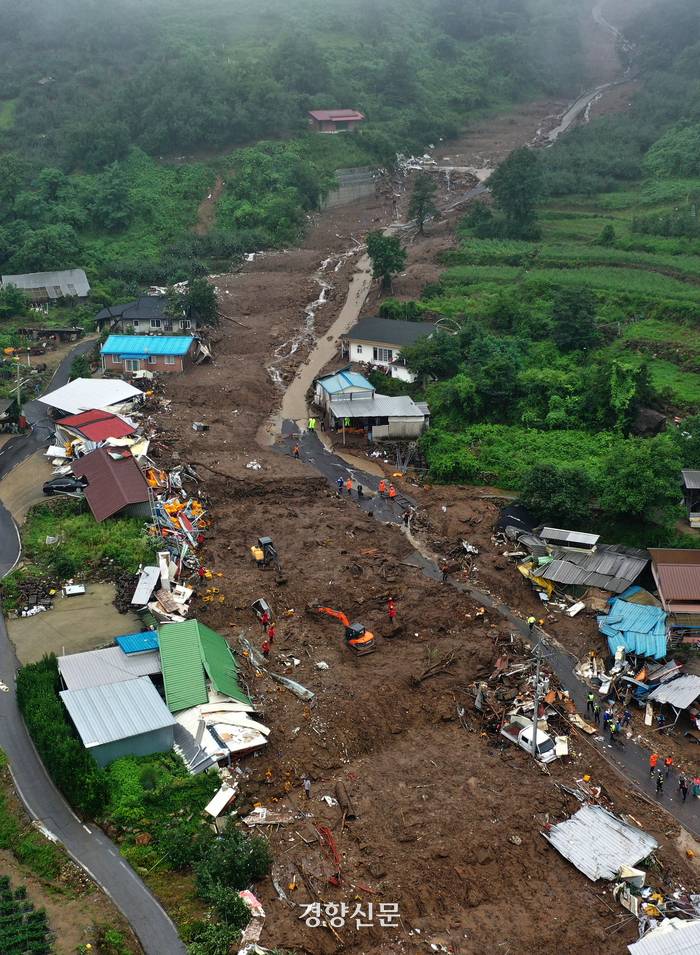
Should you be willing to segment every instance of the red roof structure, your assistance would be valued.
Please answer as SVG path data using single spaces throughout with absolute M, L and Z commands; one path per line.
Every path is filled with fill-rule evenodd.
M 94 409 L 60 419 L 56 423 L 61 426 L 78 432 L 89 440 L 97 442 L 106 440 L 108 438 L 120 438 L 134 434 L 136 429 L 122 418 L 108 412 Z
M 135 460 L 128 451 L 120 451 L 104 447 L 96 450 L 73 462 L 72 469 L 76 477 L 85 478 L 88 482 L 85 492 L 85 496 L 95 519 L 99 522 L 118 513 L 130 505 L 144 503 L 149 500 L 149 492 L 146 480 Z
M 313 110 L 308 112 L 310 116 L 319 122 L 337 122 L 360 121 L 364 120 L 365 116 L 361 112 L 350 109 L 336 109 L 334 110 Z
M 700 550 L 693 549 L 649 548 L 652 561 L 652 571 L 663 607 L 668 613 L 700 613 Z

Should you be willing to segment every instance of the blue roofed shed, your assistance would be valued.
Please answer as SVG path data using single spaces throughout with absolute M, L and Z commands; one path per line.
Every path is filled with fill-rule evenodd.
M 600 631 L 607 637 L 611 654 L 614 656 L 618 648 L 624 647 L 626 651 L 657 659 L 665 658 L 667 650 L 667 639 L 666 628 L 667 614 L 662 608 L 626 602 L 618 598 L 612 598 L 608 614 L 597 618 Z
M 359 373 L 343 369 L 336 373 L 318 378 L 316 382 L 315 397 L 318 404 L 326 410 L 331 400 L 342 398 L 348 399 L 359 398 L 368 398 L 373 396 L 375 389 L 367 379 Z
M 190 336 L 126 335 L 110 335 L 101 348 L 103 369 L 124 372 L 134 372 L 143 370 L 158 371 L 183 371 L 191 361 L 197 347 L 197 339 Z

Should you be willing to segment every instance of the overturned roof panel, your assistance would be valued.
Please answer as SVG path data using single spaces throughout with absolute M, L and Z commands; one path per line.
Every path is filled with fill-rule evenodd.
M 668 703 L 680 709 L 684 709 L 691 705 L 700 694 L 700 676 L 686 674 L 666 683 L 661 684 L 649 694 L 648 700 L 660 703 Z
M 74 296 L 85 297 L 90 293 L 90 287 L 84 269 L 70 269 L 66 270 L 41 272 L 2 276 L 2 285 L 12 285 L 27 292 L 45 290 L 49 298 L 68 297 Z
M 600 535 L 579 532 L 558 528 L 548 527 L 544 527 L 540 533 L 543 540 L 559 543 L 564 546 L 594 547 L 600 539 Z
M 638 941 L 628 945 L 629 955 L 697 955 L 700 951 L 700 919 L 687 920 L 678 918 L 665 919 L 658 927 L 648 932 Z
M 553 550 L 554 559 L 543 567 L 537 568 L 537 575 L 544 579 L 567 586 L 579 586 L 596 587 L 618 594 L 626 590 L 639 576 L 648 562 L 648 556 L 645 551 L 612 545 L 599 545 L 595 553 L 587 554 L 577 554 L 557 549 Z
M 665 657 L 667 650 L 666 625 L 667 614 L 659 607 L 630 603 L 617 598 L 611 601 L 608 614 L 598 618 L 599 629 L 607 638 L 612 656 L 621 645 L 629 652 L 658 659 Z
M 658 843 L 651 835 L 625 822 L 599 806 L 585 805 L 567 820 L 556 825 L 543 834 L 555 849 L 591 880 L 595 881 L 601 878 L 611 880 L 616 877 L 621 866 L 634 866 L 658 847 Z

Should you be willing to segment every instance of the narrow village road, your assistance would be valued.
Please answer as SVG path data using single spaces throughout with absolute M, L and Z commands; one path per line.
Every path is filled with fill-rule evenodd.
M 69 854 L 108 895 L 130 924 L 147 955 L 185 955 L 186 950 L 179 938 L 176 927 L 142 880 L 120 856 L 118 847 L 94 824 L 82 824 L 51 781 L 32 743 L 16 702 L 15 677 L 19 664 L 5 626 L 4 617 L 0 614 L 0 747 L 8 757 L 10 770 L 18 793 L 29 815 L 61 842 Z M 0 451 L 0 479 L 37 450 L 43 448 L 53 430 L 46 405 L 31 400 L 23 409 L 32 426 L 31 433 L 14 438 Z M 18 531 L 10 513 L 0 503 L 0 578 L 6 575 L 20 555 L 21 547 Z M 47 388 L 47 393 L 67 383 L 73 360 L 94 346 L 94 340 L 79 343 L 61 363 Z

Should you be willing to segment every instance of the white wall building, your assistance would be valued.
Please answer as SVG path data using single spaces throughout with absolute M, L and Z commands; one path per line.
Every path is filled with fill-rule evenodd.
M 416 378 L 406 367 L 401 356 L 401 349 L 433 334 L 436 328 L 433 324 L 378 318 L 366 318 L 358 322 L 343 338 L 343 353 L 352 363 L 364 363 L 404 382 L 412 383 Z

